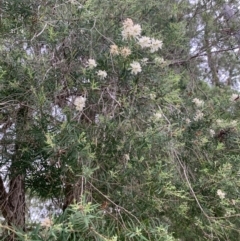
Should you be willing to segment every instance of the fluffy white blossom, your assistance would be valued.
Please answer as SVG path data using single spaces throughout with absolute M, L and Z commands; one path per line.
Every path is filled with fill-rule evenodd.
M 132 20 L 133 19 L 128 18 L 124 20 L 123 23 L 124 28 L 128 28 L 133 26 L 134 24 Z
M 158 49 L 162 49 L 162 46 L 163 44 L 161 40 L 157 40 L 153 38 L 151 39 L 150 50 L 151 53 L 158 51 Z
M 197 98 L 195 98 L 191 101 L 198 107 L 202 107 L 204 105 L 204 101 Z
M 185 120 L 187 124 L 190 124 L 191 122 L 192 121 L 188 118 L 185 119 Z
M 131 50 L 127 47 L 124 47 L 120 49 L 120 54 L 125 58 L 131 54 Z
M 225 192 L 224 192 L 220 189 L 217 190 L 217 195 L 218 195 L 220 199 L 224 199 L 226 194 Z
M 162 65 L 166 63 L 166 61 L 161 57 L 156 57 L 154 60 L 155 64 L 160 65 Z
M 99 70 L 97 73 L 97 74 L 100 78 L 101 79 L 105 79 L 107 76 L 107 72 L 103 70 Z
M 136 61 L 134 61 L 129 65 L 131 66 L 130 70 L 131 68 L 131 73 L 135 75 L 142 71 L 140 63 Z
M 203 112 L 202 112 L 199 110 L 197 110 L 195 116 L 192 118 L 196 121 L 201 120 L 202 119 L 204 115 Z
M 123 22 L 123 26 L 122 35 L 123 39 L 128 39 L 132 37 L 135 38 L 141 35 L 141 30 L 142 30 L 140 25 L 138 24 L 136 24 L 134 25 L 132 20 L 128 18 Z
M 209 132 L 211 137 L 214 137 L 215 133 L 216 132 L 212 129 L 210 129 Z
M 148 61 L 148 58 L 144 58 L 142 60 L 141 58 L 141 63 L 144 67 L 147 63 Z
M 141 26 L 139 24 L 135 24 L 131 29 L 131 35 L 134 37 L 140 36 L 141 34 L 141 30 L 142 32 Z
M 118 55 L 119 53 L 119 49 L 117 45 L 111 45 L 110 48 L 110 53 L 113 55 Z
M 154 115 L 154 120 L 158 120 L 157 121 L 161 119 L 162 117 L 162 113 L 158 111 L 158 113 L 157 111 Z
M 88 62 L 88 67 L 91 69 L 95 68 L 97 65 L 96 61 L 93 59 L 89 59 Z
M 232 102 L 237 101 L 235 100 L 239 99 L 239 95 L 237 94 L 232 94 L 232 95 L 229 100 Z
M 138 39 L 138 43 L 142 48 L 146 48 L 151 46 L 151 41 L 150 37 L 143 36 Z
M 149 96 L 151 100 L 155 100 L 156 96 L 156 95 L 153 91 L 152 94 L 151 92 Z
M 124 157 L 125 161 L 129 161 L 130 159 L 130 158 L 129 154 L 124 154 Z
M 78 96 L 80 97 L 76 97 L 74 102 L 75 108 L 76 106 L 76 110 L 81 111 L 82 111 L 85 106 L 86 98 L 82 96 Z

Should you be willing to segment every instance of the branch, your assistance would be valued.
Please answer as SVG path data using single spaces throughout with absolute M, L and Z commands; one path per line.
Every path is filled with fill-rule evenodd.
M 192 60 L 193 59 L 204 56 L 207 56 L 207 54 L 205 51 L 204 53 L 200 52 L 196 54 L 191 56 L 185 60 L 177 60 L 170 63 L 169 66 L 176 65 L 181 65 Z M 237 49 L 240 47 L 232 47 L 230 48 L 224 49 L 208 52 L 211 54 L 225 52 Z
M 90 185 L 92 187 L 98 192 L 111 203 L 117 207 L 124 211 L 131 216 L 140 224 L 141 224 L 141 223 L 138 218 L 129 211 L 124 208 L 123 207 L 118 205 L 105 195 L 90 182 L 88 182 Z

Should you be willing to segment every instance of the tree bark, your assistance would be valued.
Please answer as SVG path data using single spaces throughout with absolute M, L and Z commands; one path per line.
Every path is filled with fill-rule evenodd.
M 24 140 L 23 130 L 26 125 L 27 107 L 20 107 L 17 113 L 16 124 L 15 152 L 12 158 L 11 162 L 9 180 L 9 192 L 6 191 L 2 177 L 0 179 L 0 208 L 3 215 L 8 225 L 20 229 L 25 230 L 25 207 L 26 209 L 25 200 L 25 171 L 23 166 L 22 168 L 22 149 L 21 144 Z M 17 236 L 13 233 L 8 235 L 7 241 L 15 241 Z
M 213 56 L 212 57 L 211 45 L 209 41 L 209 30 L 207 24 L 206 25 L 204 31 L 204 38 L 206 50 L 207 56 L 207 60 L 210 71 L 212 76 L 211 77 L 211 83 L 214 85 L 218 86 L 220 82 L 219 80 L 217 68 L 215 60 Z

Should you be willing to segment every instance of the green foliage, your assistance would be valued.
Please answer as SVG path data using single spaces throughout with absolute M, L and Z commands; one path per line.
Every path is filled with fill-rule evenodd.
M 143 1 L 135 0 L 41 1 L 37 4 L 32 0 L 5 3 L 2 33 L 0 43 L 2 58 L 0 62 L 0 118 L 2 138 L 2 155 L 0 165 L 8 170 L 5 178 L 11 177 L 11 166 L 25 176 L 25 186 L 30 196 L 56 200 L 64 212 L 58 216 L 51 217 L 46 227 L 36 224 L 25 232 L 17 232 L 20 240 L 164 240 L 239 240 L 239 234 L 239 152 L 239 97 L 236 91 L 214 79 L 213 73 L 216 69 L 215 61 L 221 69 L 237 75 L 239 68 L 231 62 L 231 72 L 224 58 L 225 51 L 221 57 L 213 58 L 209 43 L 217 38 L 218 27 L 211 11 L 216 10 L 216 5 L 200 15 L 198 5 L 192 5 L 187 1 Z M 122 35 L 128 18 L 142 27 L 141 35 L 164 43 L 153 52 L 152 45 L 141 47 L 140 34 L 124 39 Z M 197 40 L 204 43 L 197 54 L 192 54 L 191 45 Z M 20 162 L 12 163 L 14 147 L 20 146 Z M 204 33 L 198 33 L 198 24 L 205 26 Z M 18 114 L 22 107 L 26 109 L 20 120 Z M 235 58 L 228 52 L 228 60 Z M 200 9 L 208 9 L 207 3 Z M 209 61 L 202 60 L 204 55 Z M 91 67 L 91 60 L 96 61 Z
M 168 232 L 167 228 L 162 225 L 155 222 L 152 222 L 146 225 L 142 224 L 133 216 L 127 217 L 121 209 L 117 211 L 107 212 L 100 209 L 99 205 L 94 205 L 90 203 L 83 202 L 71 205 L 62 215 L 57 218 L 47 219 L 44 220 L 41 226 L 39 225 L 32 231 L 30 231 L 26 234 L 17 233 L 20 240 L 24 241 L 29 240 L 47 241 L 62 240 L 68 241 L 81 240 L 95 240 L 104 241 L 127 240 L 154 240 L 171 241 L 176 240 Z

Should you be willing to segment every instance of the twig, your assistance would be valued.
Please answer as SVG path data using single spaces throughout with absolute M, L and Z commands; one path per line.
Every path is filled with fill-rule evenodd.
M 45 23 L 45 24 L 42 30 L 36 35 L 35 34 L 31 40 L 32 41 L 36 38 L 40 36 L 44 31 L 48 24 L 49 23 Z
M 118 207 L 123 210 L 131 216 L 135 218 L 140 225 L 141 223 L 137 217 L 130 212 L 124 208 L 120 206 L 115 203 L 109 198 L 105 195 L 91 183 L 89 182 L 88 182 L 90 185 L 91 186 L 105 198 L 111 203 L 115 205 L 117 207 Z

